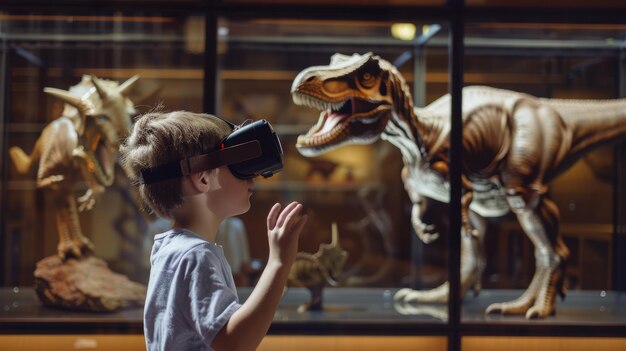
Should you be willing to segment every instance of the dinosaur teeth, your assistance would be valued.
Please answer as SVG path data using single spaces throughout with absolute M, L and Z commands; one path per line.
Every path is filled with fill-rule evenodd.
M 345 101 L 334 103 L 330 103 L 330 107 L 333 111 L 337 111 L 341 109 L 345 104 L 347 101 L 346 99 Z
M 314 108 L 320 111 L 329 110 L 337 111 L 342 108 L 347 101 L 334 102 L 330 102 L 319 99 L 308 95 L 300 94 L 293 94 L 293 100 L 295 104 L 312 108 Z
M 314 99 L 312 102 L 318 110 L 323 111 L 327 109 L 328 109 L 328 103 L 325 102 L 320 100 Z

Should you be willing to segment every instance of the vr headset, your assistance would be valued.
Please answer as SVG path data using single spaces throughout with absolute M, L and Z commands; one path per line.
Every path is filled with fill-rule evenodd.
M 140 170 L 140 182 L 146 185 L 216 168 L 227 165 L 234 176 L 240 179 L 251 179 L 258 176 L 269 177 L 283 169 L 283 151 L 281 143 L 268 121 L 261 119 L 250 124 L 249 120 L 238 126 L 224 120 L 234 130 L 219 145 L 216 150 L 206 154 L 191 157 L 152 168 Z

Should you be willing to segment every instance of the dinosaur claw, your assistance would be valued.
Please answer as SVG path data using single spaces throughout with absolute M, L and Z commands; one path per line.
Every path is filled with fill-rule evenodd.
M 542 308 L 543 307 L 537 306 L 533 306 L 527 311 L 525 315 L 526 319 L 531 319 L 544 318 L 554 314 L 555 310 L 546 306 Z
M 528 319 L 535 319 L 540 317 L 540 315 L 539 311 L 533 308 L 532 308 L 527 311 L 525 316 L 527 320 Z
M 495 303 L 490 305 L 489 305 L 485 311 L 485 314 L 494 314 L 498 313 L 502 314 L 504 312 L 504 308 L 503 304 L 499 303 Z
M 64 244 L 60 244 L 57 249 L 57 253 L 60 258 L 64 261 L 69 258 L 81 258 L 90 253 L 94 251 L 94 246 L 88 238 L 84 237 L 83 238 L 79 238 L 75 241 L 69 241 Z
M 428 244 L 433 242 L 434 241 L 439 238 L 439 233 L 434 233 L 432 234 L 425 234 L 424 241 L 424 243 Z
M 448 294 L 449 290 L 448 283 L 446 282 L 435 288 L 428 290 L 415 290 L 407 288 L 402 289 L 397 292 L 393 297 L 397 300 L 401 300 L 405 303 L 415 302 L 420 303 L 447 302 L 448 298 Z
M 471 232 L 471 236 L 474 238 L 479 238 L 480 236 L 480 234 L 478 230 L 476 229 L 472 229 Z
M 414 229 L 416 230 L 416 233 L 420 240 L 426 244 L 428 244 L 434 241 L 439 238 L 439 234 L 440 233 L 436 232 L 436 228 L 434 225 L 430 224 L 426 225 L 422 223 L 418 224 L 420 225 L 414 225 Z
M 79 246 L 74 246 L 72 249 L 72 253 L 74 253 L 77 257 L 81 257 L 82 256 L 82 252 Z
M 409 295 L 412 290 L 408 288 L 404 288 L 399 290 L 394 294 L 394 300 L 398 301 L 399 300 L 403 300 Z

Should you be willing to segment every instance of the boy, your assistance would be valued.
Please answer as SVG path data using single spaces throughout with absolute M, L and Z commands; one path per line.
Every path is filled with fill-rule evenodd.
M 122 164 L 138 188 L 141 198 L 158 215 L 173 219 L 173 229 L 155 236 L 151 257 L 151 270 L 144 312 L 144 331 L 148 350 L 254 350 L 266 334 L 283 291 L 288 273 L 296 255 L 299 235 L 306 221 L 306 216 L 300 216 L 303 206 L 295 201 L 281 210 L 281 204 L 274 204 L 267 218 L 269 249 L 268 262 L 251 295 L 243 305 L 239 303 L 231 272 L 221 247 L 214 244 L 218 227 L 225 218 L 248 212 L 253 185 L 252 174 L 234 174 L 233 161 L 250 150 L 224 146 L 240 127 L 236 127 L 214 116 L 183 111 L 166 113 L 154 112 L 142 116 L 135 123 L 132 133 L 121 147 Z M 250 155 L 264 154 L 257 149 L 267 147 L 267 139 L 259 143 L 253 140 L 234 146 L 256 147 Z M 282 150 L 276 138 L 280 166 L 275 167 L 270 174 L 282 169 Z M 200 168 L 196 167 L 199 161 L 203 161 Z

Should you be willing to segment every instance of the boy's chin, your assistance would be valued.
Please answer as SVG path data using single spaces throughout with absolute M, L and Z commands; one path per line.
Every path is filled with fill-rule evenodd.
M 246 213 L 250 210 L 251 206 L 250 202 L 249 201 L 241 207 L 238 211 L 234 211 L 237 212 L 232 215 L 233 216 L 241 215 Z

